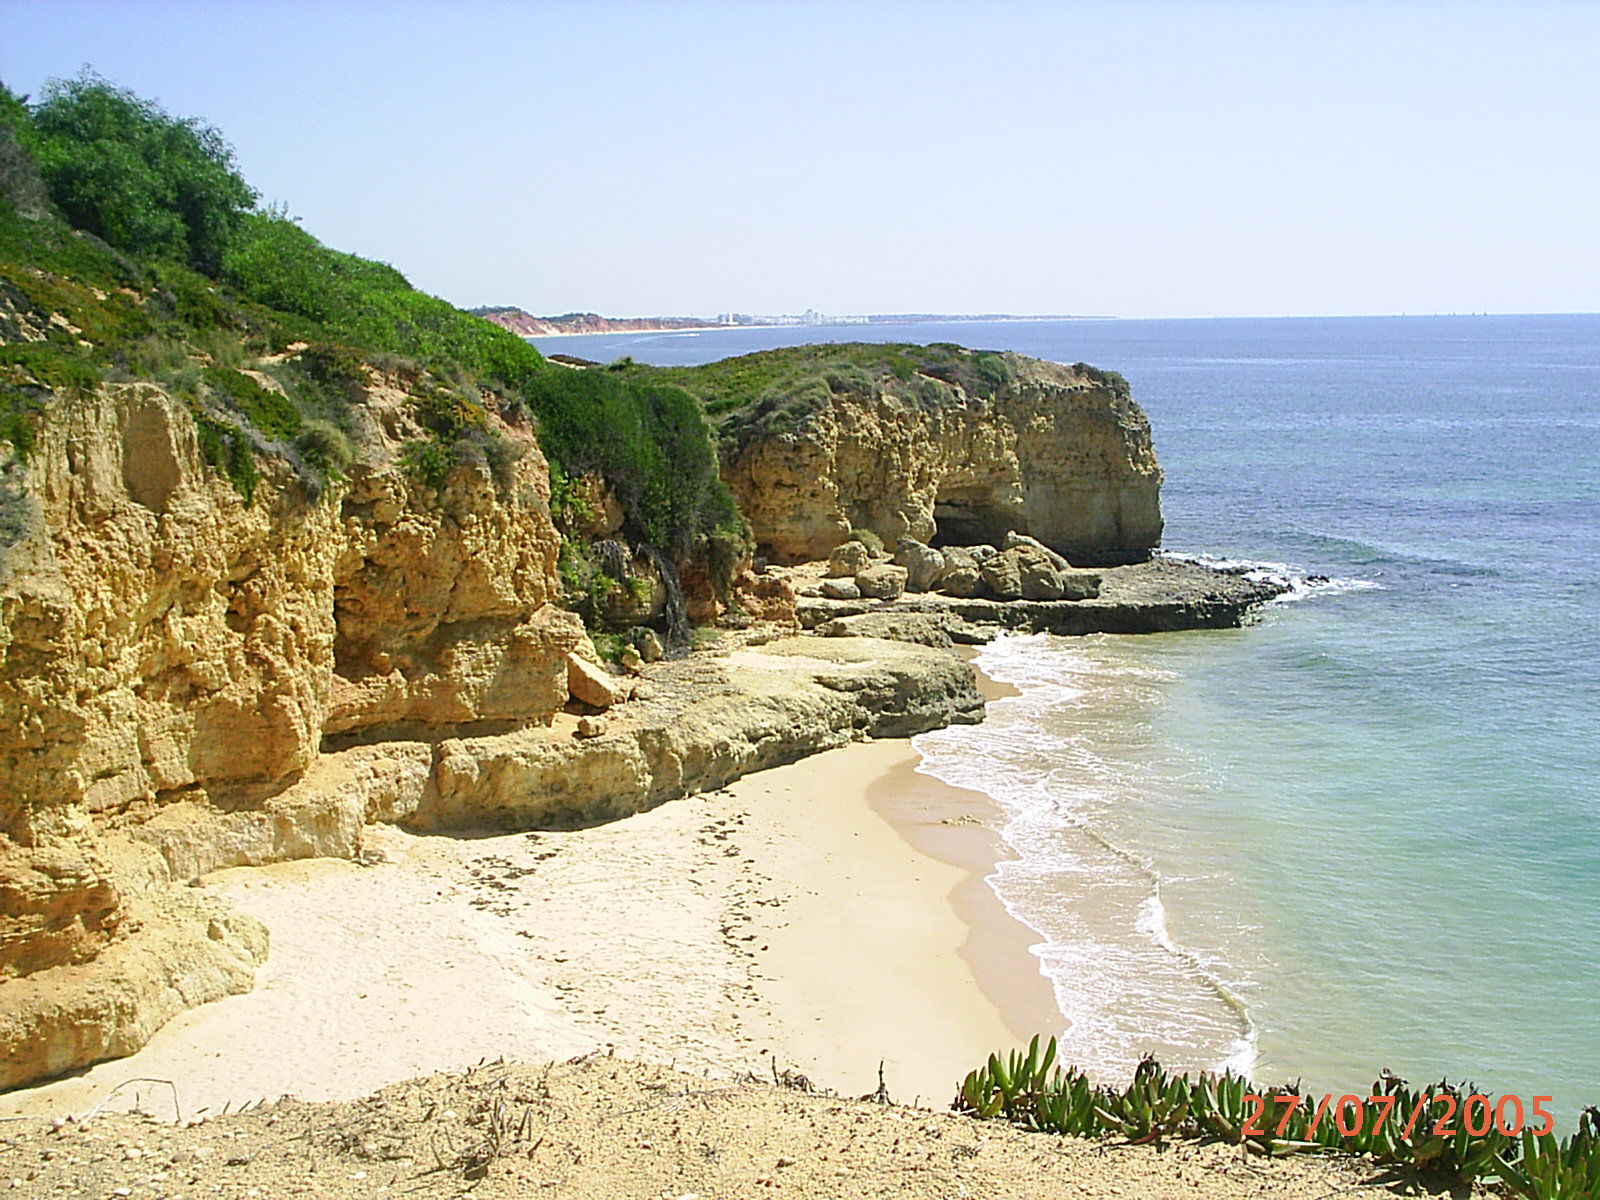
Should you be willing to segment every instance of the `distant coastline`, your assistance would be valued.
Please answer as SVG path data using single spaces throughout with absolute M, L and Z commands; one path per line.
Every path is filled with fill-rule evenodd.
M 933 322 L 956 323 L 1030 322 L 1113 319 L 1106 316 L 990 313 L 978 314 L 941 314 L 917 313 L 853 315 L 828 315 L 809 310 L 797 315 L 756 315 L 729 312 L 713 318 L 701 316 L 610 317 L 594 313 L 569 313 L 556 316 L 536 316 L 517 306 L 486 306 L 468 310 L 523 337 L 553 337 L 635 332 L 691 332 L 738 328 L 754 328 L 856 325 L 869 326 Z

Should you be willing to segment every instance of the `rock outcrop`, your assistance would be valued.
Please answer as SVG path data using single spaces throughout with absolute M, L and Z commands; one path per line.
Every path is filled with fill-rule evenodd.
M 875 639 L 791 637 L 717 656 L 700 655 L 660 665 L 652 680 L 662 686 L 653 699 L 633 702 L 609 715 L 603 734 L 583 742 L 551 730 L 529 728 L 499 736 L 445 741 L 438 748 L 435 783 L 414 812 L 399 814 L 404 823 L 422 829 L 473 827 L 533 828 L 576 824 L 622 816 L 688 793 L 718 788 L 749 772 L 785 763 L 864 737 L 904 737 L 949 724 L 981 721 L 984 705 L 969 665 L 945 651 Z
M 421 436 L 404 391 L 377 379 L 358 413 L 366 423 L 359 460 L 320 498 L 308 494 L 288 459 L 264 454 L 252 502 L 203 465 L 197 425 L 187 406 L 152 385 L 111 385 L 78 397 L 58 396 L 25 464 L 1 464 L 23 492 L 29 519 L 0 551 L 0 1045 L 7 1049 L 0 1087 L 131 1050 L 182 1007 L 248 988 L 266 936 L 255 923 L 207 908 L 174 884 L 216 867 L 359 851 L 361 823 L 416 804 L 431 771 L 432 749 L 394 743 L 545 722 L 568 701 L 567 655 L 584 635 L 578 617 L 554 606 L 559 538 L 549 516 L 549 474 L 530 429 L 499 424 L 514 453 L 501 476 L 467 460 L 434 488 L 400 465 L 402 441 Z M 358 746 L 384 741 L 382 755 Z
M 1236 572 L 1158 556 L 1147 562 L 1089 572 L 1071 572 L 1072 577 L 1094 576 L 1094 594 L 1080 599 L 998 600 L 987 596 L 965 597 L 941 593 L 909 594 L 893 602 L 832 598 L 825 594 L 803 596 L 796 605 L 801 626 L 829 636 L 864 636 L 930 642 L 923 630 L 942 628 L 957 642 L 985 642 L 1005 630 L 1080 635 L 1096 633 L 1136 634 L 1239 627 L 1254 610 L 1289 591 L 1286 585 Z M 935 617 L 935 624 L 916 618 Z
M 960 383 L 919 377 L 907 383 L 893 379 L 832 392 L 796 426 L 749 424 L 725 444 L 723 474 L 751 524 L 758 545 L 781 563 L 823 559 L 855 529 L 871 529 L 890 547 L 906 536 L 933 545 L 1000 542 L 1009 531 L 1030 535 L 1079 566 L 1142 562 L 1159 542 L 1162 528 L 1159 492 L 1162 476 L 1151 442 L 1148 421 L 1119 379 L 1083 366 L 1063 366 L 1006 353 L 1007 380 L 985 396 Z

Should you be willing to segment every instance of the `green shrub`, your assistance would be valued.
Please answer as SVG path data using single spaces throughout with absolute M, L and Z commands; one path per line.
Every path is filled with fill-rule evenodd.
M 237 428 L 199 415 L 196 419 L 199 449 L 203 460 L 224 475 L 247 504 L 251 503 L 261 478 L 247 434 Z
M 1353 1135 L 1342 1132 L 1333 1106 L 1314 1104 L 1295 1087 L 1264 1089 L 1235 1073 L 1169 1076 L 1151 1057 L 1140 1062 L 1128 1087 L 1095 1086 L 1080 1072 L 1057 1065 L 1055 1039 L 1043 1046 L 1035 1036 L 1027 1050 L 995 1055 L 961 1082 L 952 1107 L 985 1119 L 1001 1118 L 1040 1132 L 1082 1137 L 1116 1136 L 1139 1144 L 1173 1138 L 1220 1139 L 1269 1156 L 1301 1152 L 1341 1152 L 1365 1155 L 1377 1163 L 1423 1170 L 1459 1183 L 1498 1178 L 1509 1191 L 1532 1200 L 1596 1200 L 1600 1195 L 1600 1109 L 1586 1109 L 1575 1134 L 1564 1140 L 1527 1131 L 1515 1139 L 1491 1121 L 1483 1134 L 1468 1133 L 1466 1098 L 1480 1092 L 1470 1085 L 1436 1084 L 1416 1090 L 1385 1071 L 1366 1096 L 1354 1098 L 1360 1113 L 1345 1109 L 1346 1124 L 1357 1127 Z M 1495 1098 L 1488 1096 L 1486 1113 L 1499 1111 Z M 1450 1133 L 1438 1131 L 1445 1118 L 1453 1122 Z
M 77 79 L 49 81 L 23 141 L 32 152 L 53 202 L 71 223 L 130 253 L 180 261 L 207 272 L 218 270 L 256 194 L 237 173 L 232 151 L 216 130 L 197 121 L 172 117 L 153 102 L 110 84 L 86 69 Z
M 113 369 L 113 377 L 123 381 L 164 379 L 186 367 L 194 365 L 188 346 L 182 341 L 163 335 L 152 334 L 123 346 L 117 356 L 117 364 Z
M 34 342 L 0 345 L 0 380 L 9 379 L 12 386 L 24 385 L 30 379 L 40 386 L 55 391 L 91 391 L 101 383 L 102 373 L 91 363 L 78 354 L 49 343 Z
M 45 409 L 45 401 L 40 397 L 0 384 L 0 442 L 7 443 L 18 458 L 27 459 L 31 453 L 34 439 L 34 425 Z
M 300 355 L 300 362 L 311 378 L 350 399 L 360 398 L 369 382 L 364 356 L 354 348 L 326 343 L 318 343 L 307 347 Z
M 972 365 L 987 394 L 991 395 L 1002 388 L 1010 385 L 1014 379 L 1014 371 L 1003 355 L 995 352 L 983 351 L 972 354 Z
M 440 489 L 457 460 L 455 446 L 428 439 L 415 439 L 405 443 L 401 451 L 400 459 L 403 466 L 415 474 L 435 490 Z
M 247 418 L 255 428 L 270 439 L 285 441 L 291 439 L 299 432 L 302 422 L 300 413 L 288 398 L 262 385 L 255 379 L 236 370 L 207 366 L 201 375 L 207 384 L 230 400 L 233 406 Z
M 847 540 L 857 541 L 875 553 L 881 553 L 884 548 L 882 537 L 869 528 L 859 527 L 851 527 Z
M 110 366 L 132 378 L 178 379 L 210 423 L 205 434 L 207 461 L 251 496 L 261 474 L 253 454 L 270 442 L 295 443 L 312 419 L 348 431 L 348 405 L 361 402 L 369 363 L 394 373 L 417 398 L 416 417 L 430 432 L 403 450 L 406 466 L 436 487 L 462 458 L 485 462 L 499 486 L 511 482 L 520 446 L 496 434 L 497 417 L 534 430 L 552 465 L 569 476 L 592 471 L 608 480 L 622 504 L 629 543 L 678 562 L 717 530 L 743 528 L 735 503 L 720 479 L 715 439 L 695 398 L 627 359 L 610 371 L 551 368 L 533 346 L 507 330 L 418 291 L 394 267 L 330 249 L 279 211 L 250 211 L 255 196 L 235 172 L 232 153 L 216 132 L 88 74 L 52 85 L 32 112 L 7 93 L 0 97 L 0 122 L 17 144 L 5 177 L 29 170 L 32 156 L 74 230 L 56 216 L 23 217 L 0 196 L 0 288 L 15 288 L 31 307 L 64 315 L 92 345 L 83 349 L 67 331 L 55 331 L 53 351 L 95 372 Z M 268 367 L 288 395 L 281 395 L 237 369 L 265 351 L 281 352 L 297 342 L 310 343 L 301 354 Z M 333 452 L 321 431 L 299 448 L 302 462 Z M 218 401 L 249 424 L 241 428 L 203 403 Z M 811 371 L 816 390 L 804 403 L 826 395 L 826 382 Z M 21 438 L 19 418 L 6 427 Z
M 1122 399 L 1131 398 L 1131 387 L 1123 375 L 1116 371 L 1097 368 L 1082 361 L 1073 365 L 1074 369 L 1085 375 L 1098 384 L 1111 390 L 1114 395 Z
M 603 661 L 616 664 L 629 644 L 624 635 L 597 631 L 590 635 L 597 652 Z
M 348 437 L 337 427 L 325 421 L 315 419 L 304 422 L 295 442 L 296 448 L 305 462 L 326 477 L 341 477 L 354 460 L 355 454 Z

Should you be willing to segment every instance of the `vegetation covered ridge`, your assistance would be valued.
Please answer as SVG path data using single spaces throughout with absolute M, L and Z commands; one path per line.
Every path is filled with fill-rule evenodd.
M 351 461 L 363 388 L 381 373 L 400 381 L 427 436 L 406 446 L 406 464 L 434 486 L 462 459 L 496 462 L 511 452 L 488 417 L 534 426 L 557 482 L 586 473 L 604 478 L 624 512 L 623 534 L 658 557 L 682 558 L 711 536 L 738 541 L 742 528 L 735 503 L 718 476 L 713 437 L 695 399 L 668 381 L 620 372 L 578 372 L 550 364 L 520 337 L 416 289 L 392 266 L 328 248 L 279 209 L 263 206 L 219 132 L 197 120 L 180 117 L 87 71 L 72 80 L 52 80 L 35 103 L 0 88 L 0 454 L 25 462 L 37 422 L 49 419 L 53 403 L 106 382 L 151 380 L 187 401 L 198 423 L 204 457 L 249 500 L 262 477 L 258 459 L 274 455 L 295 467 L 314 498 Z
M 632 377 L 651 377 L 682 387 L 698 399 L 725 439 L 735 440 L 754 431 L 777 432 L 797 426 L 835 396 L 868 396 L 887 393 L 906 400 L 934 406 L 953 402 L 958 388 L 968 397 L 990 398 L 1016 380 L 1015 356 L 1005 352 L 967 348 L 953 343 L 932 344 L 840 342 L 777 348 L 690 367 L 647 367 L 625 358 L 608 365 L 608 370 Z M 1124 400 L 1132 394 L 1124 376 L 1080 362 L 1072 368 Z

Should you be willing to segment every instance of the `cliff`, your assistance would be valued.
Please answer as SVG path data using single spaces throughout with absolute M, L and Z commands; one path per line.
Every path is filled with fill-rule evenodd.
M 362 408 L 367 436 L 345 479 L 314 500 L 288 463 L 268 457 L 252 503 L 202 461 L 200 426 L 186 406 L 150 384 L 107 385 L 86 394 L 55 397 L 51 420 L 38 424 L 25 471 L 13 460 L 7 475 L 29 520 L 0 559 L 0 990 L 0 1040 L 8 1051 L 0 1087 L 133 1049 L 179 1008 L 245 988 L 266 945 L 260 929 L 192 900 L 171 885 L 218 866 L 359 850 L 359 823 L 405 773 L 406 761 L 321 754 L 325 745 L 547 722 L 568 700 L 568 655 L 584 636 L 578 617 L 553 605 L 559 540 L 549 515 L 548 469 L 530 431 L 495 422 L 519 452 L 499 484 L 486 464 L 460 463 L 436 489 L 402 466 L 399 448 L 417 429 L 401 387 L 375 379 Z M 340 794 L 356 798 L 354 824 L 340 812 Z
M 684 370 L 554 367 L 511 333 L 414 290 L 395 269 L 328 249 L 287 219 L 258 210 L 216 141 L 91 77 L 50 100 L 109 124 L 99 139 L 51 130 L 1 93 L 0 131 L 15 125 L 0 202 L 0 1048 L 0 1089 L 132 1051 L 182 1008 L 250 988 L 266 931 L 185 884 L 215 869 L 315 856 L 361 857 L 365 825 L 380 820 L 426 829 L 556 824 L 613 817 L 862 736 L 900 736 L 982 715 L 970 668 L 939 649 L 873 640 L 871 622 L 834 626 L 852 639 L 775 637 L 871 610 L 800 605 L 789 578 L 750 568 L 751 531 L 778 558 L 821 557 L 859 528 L 916 554 L 920 594 L 934 543 L 996 542 L 1020 532 L 1087 564 L 1144 559 L 1160 537 L 1159 476 L 1146 421 L 1117 375 L 951 346 L 803 347 Z M 944 587 L 957 605 L 940 619 L 1058 628 L 1138 620 L 1161 596 L 1087 607 L 1099 586 L 1032 544 L 997 554 L 1018 584 L 990 590 L 1056 606 L 1021 610 Z M 148 229 L 127 224 L 121 166 L 187 138 L 223 184 L 213 210 Z M 674 650 L 688 651 L 689 621 L 756 627 L 731 652 L 658 663 L 663 638 L 635 633 L 627 677 L 608 670 L 586 631 L 654 624 Z M 51 138 L 102 161 L 95 205 L 61 182 L 46 191 L 24 147 Z M 1244 605 L 1225 598 L 1162 607 L 1153 628 L 1236 621 Z M 861 544 L 855 594 L 892 599 L 911 576 L 906 566 L 877 562 Z M 49 208 L 80 207 L 76 228 Z
M 516 306 L 490 307 L 470 309 L 474 314 L 522 337 L 543 337 L 563 335 L 661 331 L 705 328 L 716 323 L 709 318 L 685 317 L 608 318 L 595 313 L 572 313 L 548 317 L 537 317 Z
M 782 350 L 664 374 L 698 394 L 721 419 L 722 475 L 737 497 L 759 547 L 781 563 L 823 558 L 855 529 L 871 530 L 892 548 L 904 537 L 935 545 L 999 544 L 1007 532 L 1030 535 L 1080 566 L 1141 562 L 1161 541 L 1160 473 L 1147 420 L 1119 376 L 1083 365 L 1063 366 L 1017 355 L 969 351 L 955 346 L 840 345 Z

